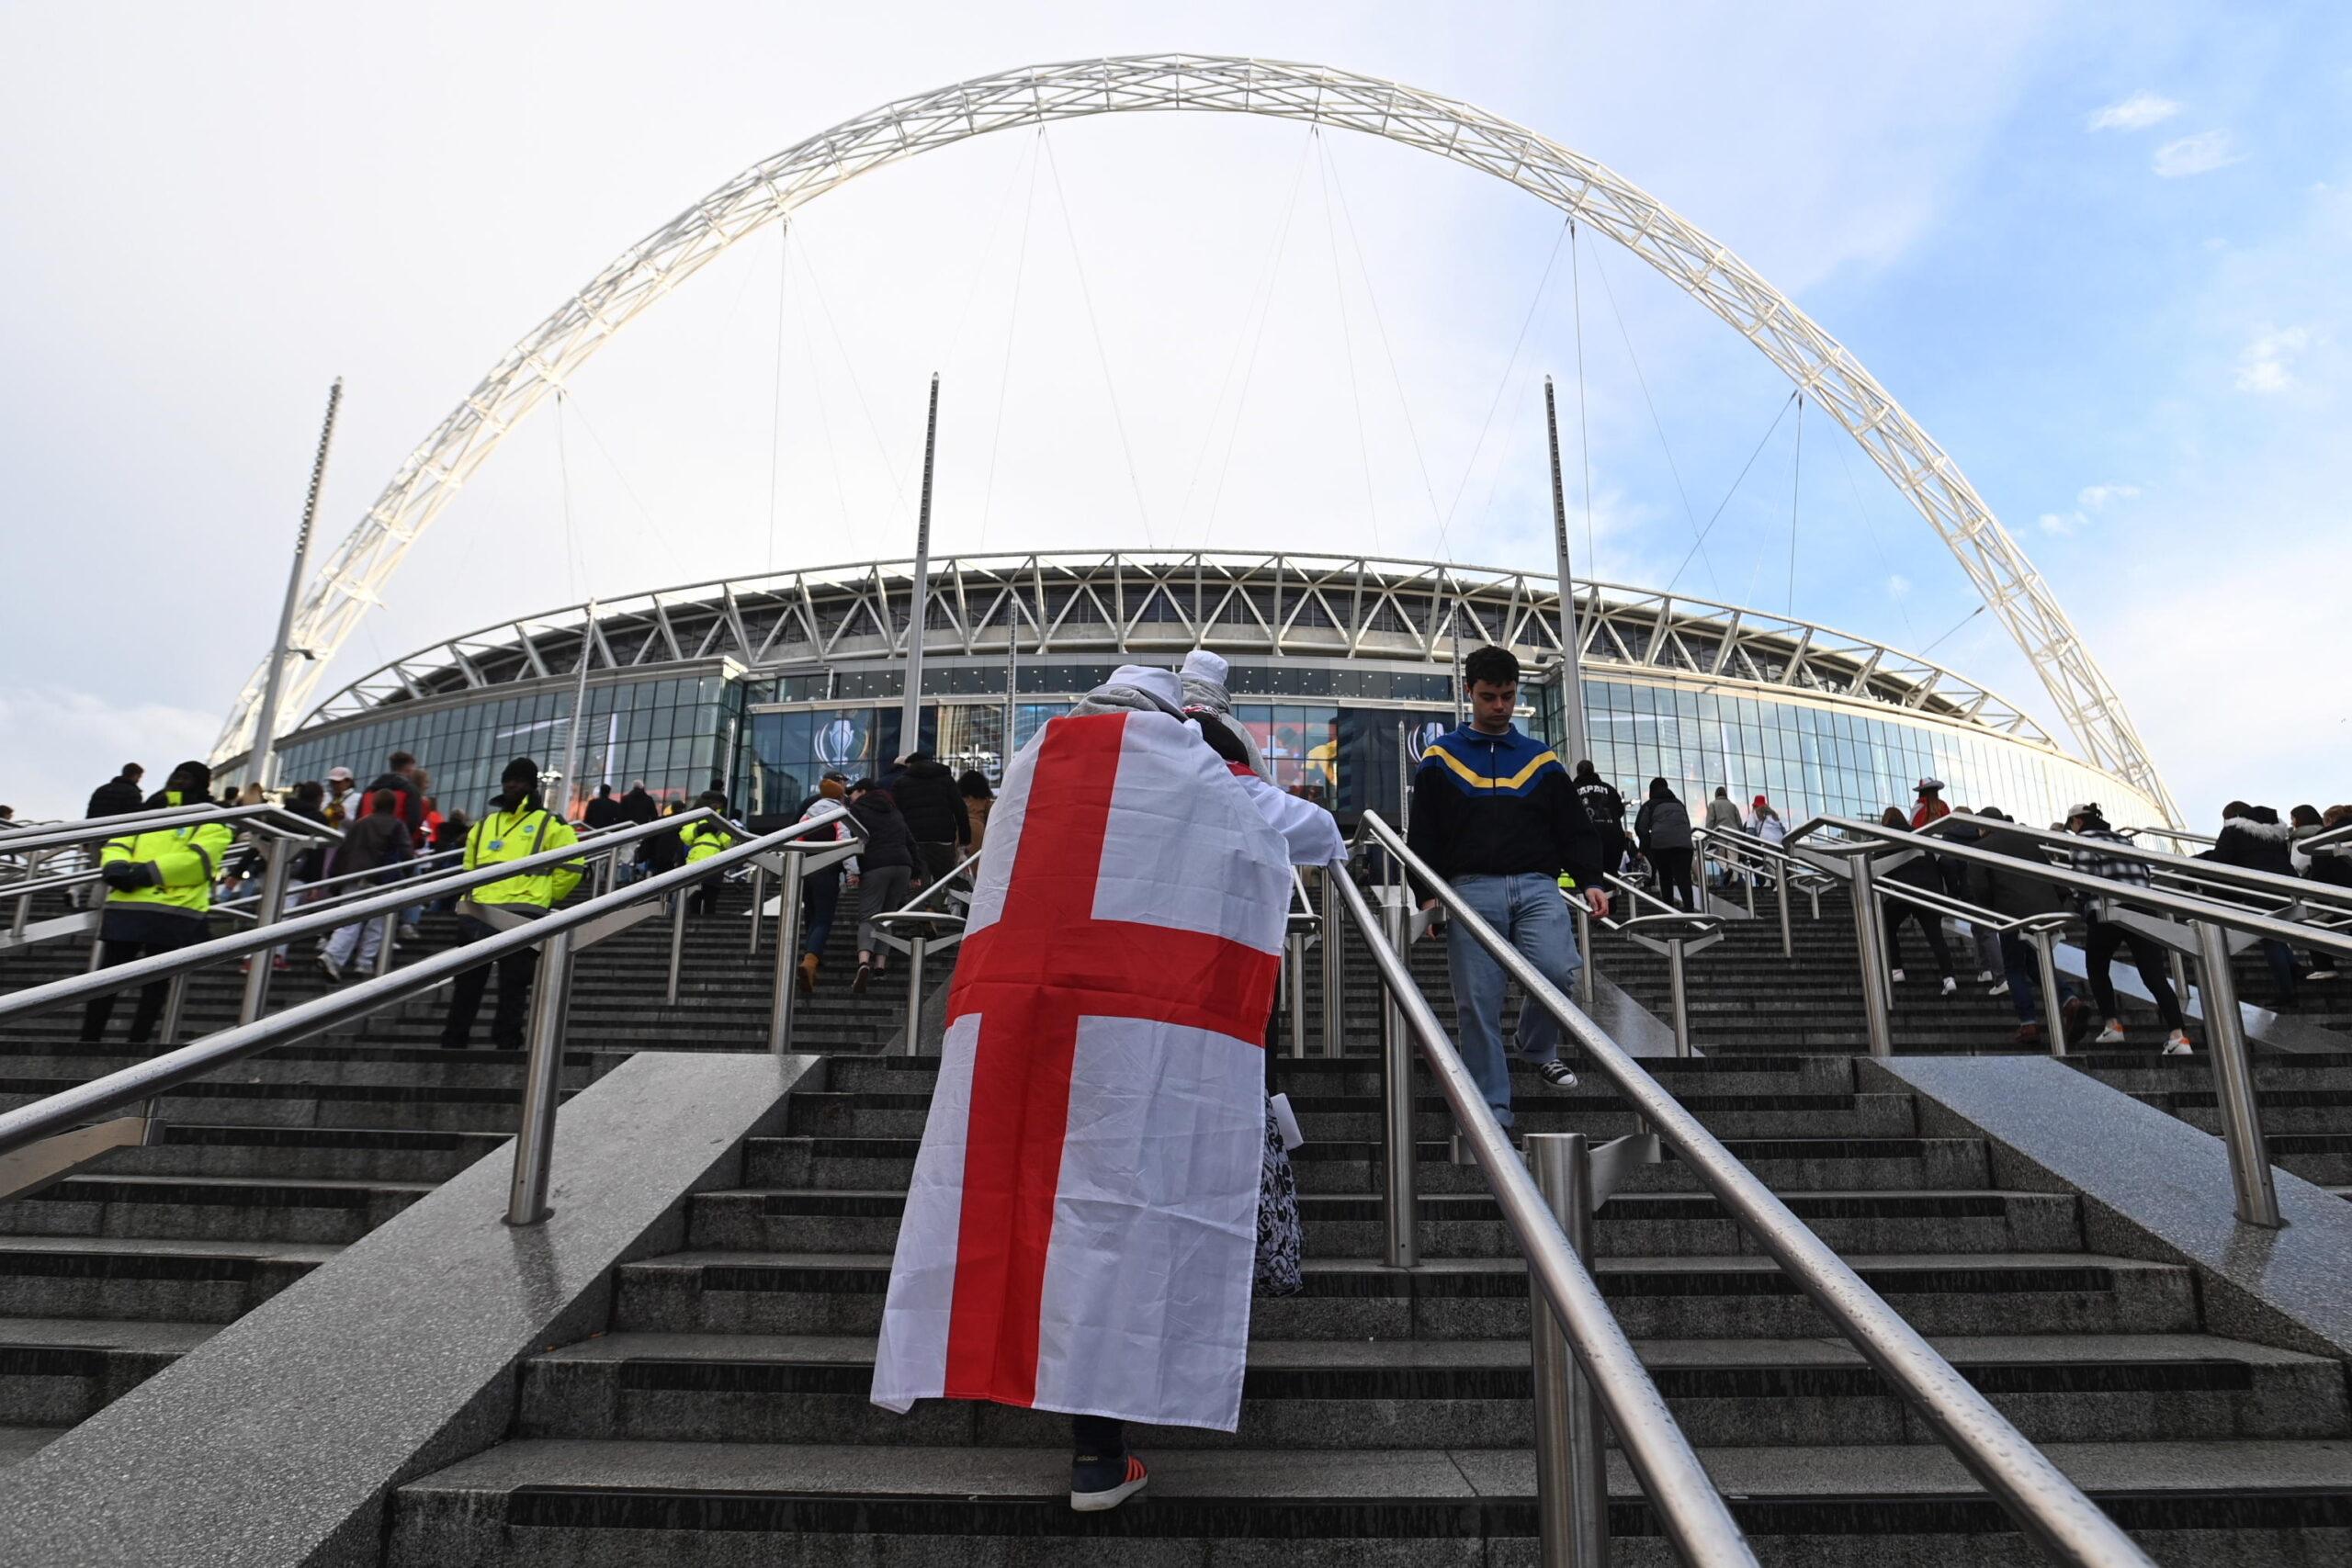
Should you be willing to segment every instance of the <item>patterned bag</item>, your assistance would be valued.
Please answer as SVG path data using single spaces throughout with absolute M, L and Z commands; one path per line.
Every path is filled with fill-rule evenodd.
M 1295 1176 L 1280 1127 L 1270 1106 L 1267 1116 L 1267 1134 L 1262 1162 L 1253 1280 L 1254 1293 L 1270 1298 L 1295 1295 L 1303 1288 L 1301 1267 L 1303 1235 L 1298 1209 Z

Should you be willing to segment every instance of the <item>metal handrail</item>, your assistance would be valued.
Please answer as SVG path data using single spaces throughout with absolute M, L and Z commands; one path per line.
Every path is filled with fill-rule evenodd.
M 2131 843 L 2127 858 L 2147 864 L 2153 873 L 2207 890 L 2192 897 L 2224 904 L 2220 890 L 2256 893 L 2275 899 L 2282 906 L 2320 902 L 2352 912 L 2352 889 L 2199 858 L 2176 855 Z M 2050 848 L 2072 851 L 2086 842 L 2079 835 L 2002 821 L 1998 830 Z M 1954 815 L 1928 825 L 1920 835 L 1936 841 L 1920 847 L 1947 857 L 1964 846 L 1951 840 L 1951 832 L 1982 823 L 1983 818 L 1962 818 Z M 1832 823 L 1849 832 L 1863 828 L 1875 834 L 1893 831 L 1875 825 L 1825 815 L 1805 824 L 1807 829 Z M 1995 852 L 1996 861 L 2013 865 L 2021 863 Z M 2291 932 L 2279 940 L 2301 940 Z
M 906 913 L 919 910 L 932 899 L 941 895 L 952 886 L 956 878 L 975 866 L 981 854 L 981 851 L 975 851 L 941 877 L 934 879 L 932 883 L 892 913 Z
M 412 880 L 420 869 L 436 863 L 460 859 L 467 847 L 461 844 L 444 850 L 433 851 L 365 870 L 344 873 L 302 883 L 305 895 L 315 895 L 322 890 L 374 878 L 379 879 L 396 869 L 403 871 L 406 877 Z M 210 907 L 214 913 L 245 914 L 247 905 L 260 903 L 259 892 L 217 901 Z M 579 846 L 586 846 L 593 840 L 605 839 L 624 827 L 643 825 L 623 823 L 575 829 Z M 355 896 L 348 893 L 326 898 L 305 896 L 301 908 L 314 911 L 340 907 Z
M 330 826 L 303 818 L 281 806 L 264 805 L 231 807 L 194 806 L 158 808 L 107 818 L 85 819 L 30 835 L 11 835 L 4 843 L 8 853 L 62 847 L 185 826 L 218 822 L 277 838 L 308 837 L 339 840 L 341 833 Z
M 767 852 L 831 819 L 830 816 L 799 823 L 758 840 L 748 839 L 701 861 L 426 957 L 418 962 L 237 1026 L 0 1115 L 0 1156 L 10 1156 L 98 1117 L 137 1106 L 251 1055 L 304 1040 L 433 988 L 467 970 L 544 942 L 563 960 L 550 968 L 567 970 L 573 933 Z M 516 1154 L 516 1182 L 508 1217 L 513 1224 L 531 1224 L 545 1218 L 546 1157 L 553 1129 L 555 1078 L 560 1065 L 560 997 L 534 1007 L 533 1036 Z M 575 852 L 567 847 L 488 868 L 502 876 Z M 71 982 L 61 982 L 0 1001 L 0 1013 L 28 1011 L 24 999 L 38 993 L 61 993 Z M 251 934 L 203 945 L 210 949 L 252 948 L 257 940 Z M 540 1003 L 566 981 L 559 972 L 543 977 Z M 167 972 L 179 972 L 183 953 L 172 953 Z M 263 945 L 283 935 L 281 927 L 272 929 Z
M 2150 1563 L 2146 1555 L 2057 1468 L 1682 1105 L 1431 871 L 1375 813 L 1366 812 L 1362 826 L 1404 863 L 1521 987 L 1527 998 L 1545 1008 L 1644 1120 L 1891 1385 L 1900 1391 L 1950 1450 L 2049 1556 L 2083 1568 Z
M 217 962 L 245 956 L 448 894 L 565 863 L 582 855 L 576 844 L 420 882 L 406 882 L 338 907 L 309 911 L 176 950 L 70 976 L 0 996 L 0 1023 L 127 987 L 171 979 Z M 606 848 L 718 813 L 699 808 L 681 816 L 615 829 L 600 847 Z M 708 860 L 695 863 L 697 872 L 708 869 Z
M 1401 958 L 1383 937 L 1361 889 L 1339 863 L 1328 870 L 1347 912 L 1365 936 L 1382 983 L 1418 1043 L 1527 1261 L 1532 1290 L 1547 1304 L 1610 1421 L 1662 1528 L 1687 1563 L 1752 1564 L 1756 1560 L 1727 1505 L 1713 1483 L 1543 1193 L 1537 1188 Z M 1416 858 L 1403 863 L 1426 873 Z M 1454 899 L 1458 916 L 1469 912 Z

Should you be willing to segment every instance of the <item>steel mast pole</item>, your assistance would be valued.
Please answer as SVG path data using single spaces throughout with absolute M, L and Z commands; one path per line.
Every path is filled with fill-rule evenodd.
M 248 756 L 248 776 L 266 788 L 275 782 L 275 731 L 287 660 L 294 654 L 290 647 L 292 630 L 306 574 L 310 543 L 344 385 L 339 377 L 332 384 L 298 534 L 294 556 Z
M 939 376 L 935 371 L 931 379 L 923 465 L 907 643 L 899 754 L 915 751 L 920 744 L 919 726 L 924 633 L 928 597 L 928 561 L 939 394 Z
M 1550 462 L 1563 658 L 1561 671 L 1561 707 L 1566 761 L 1570 763 L 1589 756 L 1580 672 L 1580 642 L 1577 633 L 1569 539 L 1566 515 L 1554 381 L 1548 374 L 1544 384 Z
M 586 604 L 571 717 L 558 781 L 567 799 L 556 808 L 560 819 L 569 820 L 568 800 L 577 795 L 581 783 L 574 773 L 582 755 L 582 738 L 589 667 L 594 645 L 597 604 L 593 595 Z

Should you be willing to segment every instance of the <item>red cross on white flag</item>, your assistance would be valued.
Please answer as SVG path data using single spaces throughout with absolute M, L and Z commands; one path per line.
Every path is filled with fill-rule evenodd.
M 1057 717 L 1013 762 L 995 810 L 950 997 L 938 1081 L 902 1222 L 876 1359 L 873 1401 L 895 1411 L 936 1395 L 1232 1431 L 1238 1418 L 1265 1122 L 1262 1041 L 1277 971 L 1290 883 L 1284 845 L 1192 728 L 1159 713 Z

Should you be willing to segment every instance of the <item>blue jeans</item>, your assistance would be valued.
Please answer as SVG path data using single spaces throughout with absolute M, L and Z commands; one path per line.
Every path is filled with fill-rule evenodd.
M 1510 875 L 1465 875 L 1450 884 L 1462 899 L 1563 992 L 1570 991 L 1582 964 L 1575 944 L 1573 919 L 1555 877 L 1533 873 Z M 1507 982 L 1504 969 L 1457 920 L 1447 926 L 1448 959 L 1462 1057 L 1502 1126 L 1512 1126 L 1509 1066 L 1500 1026 Z M 1517 1028 L 1520 1056 L 1538 1065 L 1556 1059 L 1560 1027 L 1548 1011 L 1531 1001 L 1523 1002 Z

